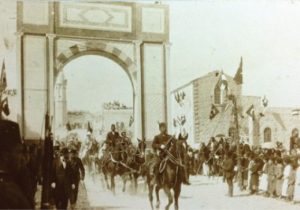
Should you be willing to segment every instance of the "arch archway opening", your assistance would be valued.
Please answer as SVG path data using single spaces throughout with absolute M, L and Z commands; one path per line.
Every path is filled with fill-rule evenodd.
M 126 69 L 116 61 L 103 56 L 95 55 L 83 54 L 69 59 L 56 75 L 54 89 L 54 117 L 55 139 L 59 141 L 67 141 L 76 136 L 83 141 L 88 131 L 91 132 L 96 139 L 100 141 L 104 140 L 107 132 L 110 130 L 111 124 L 115 124 L 118 132 L 125 132 L 129 137 L 133 137 L 134 127 L 134 90 L 133 83 Z

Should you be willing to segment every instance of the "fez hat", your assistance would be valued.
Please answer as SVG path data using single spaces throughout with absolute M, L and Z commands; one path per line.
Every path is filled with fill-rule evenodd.
M 13 149 L 16 145 L 21 144 L 21 138 L 20 134 L 19 125 L 15 122 L 7 120 L 0 120 L 0 150 L 3 151 Z
M 159 128 L 164 127 L 166 127 L 166 123 L 162 122 L 159 123 Z
M 65 147 L 61 149 L 60 152 L 61 155 L 64 155 L 69 153 L 68 149 Z

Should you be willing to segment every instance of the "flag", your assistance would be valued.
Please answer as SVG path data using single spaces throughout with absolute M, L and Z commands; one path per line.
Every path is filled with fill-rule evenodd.
M 5 66 L 5 61 L 3 60 L 2 68 L 1 72 L 0 83 L 0 92 L 4 91 L 6 89 L 7 85 L 6 71 Z
M 213 103 L 212 105 L 210 113 L 209 118 L 211 121 L 219 112 L 219 111 L 215 105 Z
M 134 122 L 134 120 L 133 116 L 130 116 L 129 125 L 130 128 Z
M 1 109 L 6 116 L 8 116 L 10 113 L 8 102 L 8 98 L 7 97 L 2 101 L 1 102 Z
M 173 119 L 173 126 L 176 127 L 177 127 L 177 121 L 174 117 Z
M 234 80 L 238 85 L 243 84 L 243 60 L 241 56 L 240 64 L 238 69 L 234 77 Z
M 69 131 L 73 130 L 72 129 L 70 122 L 68 121 L 66 125 L 66 129 Z
M 252 104 L 246 112 L 248 116 L 249 115 L 254 121 L 255 117 L 254 110 L 254 105 Z
M 89 121 L 88 123 L 88 127 L 87 128 L 88 132 L 93 133 L 93 129 Z

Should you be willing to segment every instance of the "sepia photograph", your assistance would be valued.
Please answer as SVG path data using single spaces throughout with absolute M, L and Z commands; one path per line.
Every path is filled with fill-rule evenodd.
M 0 0 L 0 209 L 107 210 L 300 210 L 300 0 Z

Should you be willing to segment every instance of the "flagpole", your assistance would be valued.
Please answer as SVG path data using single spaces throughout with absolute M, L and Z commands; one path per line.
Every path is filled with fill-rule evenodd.
M 0 94 L 0 120 L 2 120 L 2 92 L 4 91 L 1 91 Z

